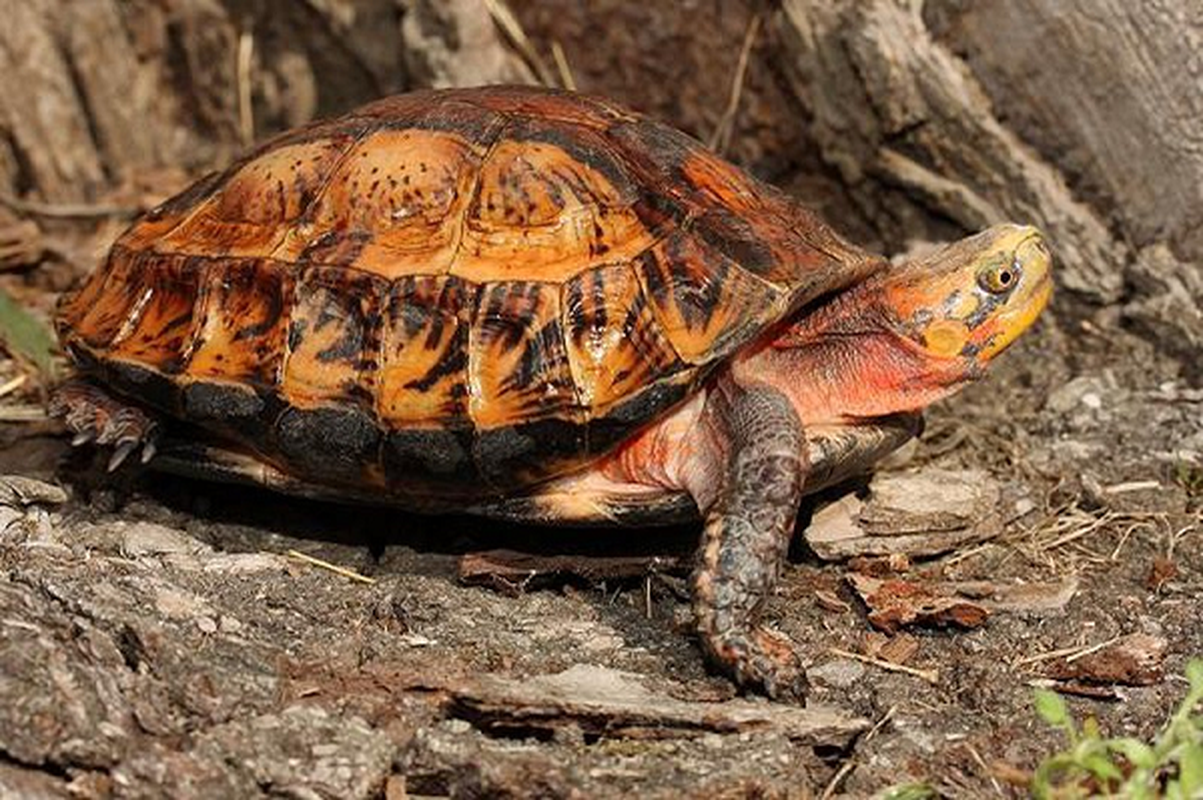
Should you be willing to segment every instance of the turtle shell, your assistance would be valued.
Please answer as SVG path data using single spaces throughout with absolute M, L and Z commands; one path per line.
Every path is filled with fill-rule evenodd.
M 493 87 L 416 93 L 390 98 L 276 137 L 220 174 L 211 175 L 138 220 L 117 240 L 102 267 L 61 303 L 56 324 L 65 347 L 80 369 L 121 394 L 234 439 L 298 479 L 392 492 L 473 495 L 510 491 L 575 469 L 610 450 L 692 392 L 711 370 L 802 303 L 863 278 L 881 263 L 844 242 L 810 212 L 715 156 L 685 135 L 601 98 L 538 89 Z

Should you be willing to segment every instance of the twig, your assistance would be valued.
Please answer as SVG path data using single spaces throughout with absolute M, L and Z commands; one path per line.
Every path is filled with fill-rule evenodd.
M 0 422 L 6 423 L 37 422 L 48 419 L 45 409 L 36 405 L 19 405 L 15 406 L 0 406 Z
M 1124 547 L 1130 539 L 1135 531 L 1146 524 L 1143 522 L 1137 521 L 1126 526 L 1121 534 L 1118 542 L 1110 555 L 1108 560 L 1113 562 L 1118 561 L 1121 553 Z
M 1070 647 L 1022 658 L 1012 663 L 1013 668 L 1064 657 L 1068 663 L 1098 651 L 1118 641 L 1121 637 L 1117 636 L 1094 645 Z
M 1161 482 L 1157 480 L 1143 480 L 1120 483 L 1108 486 L 1103 488 L 1103 492 L 1109 495 L 1113 495 L 1134 492 L 1161 489 Z
M 978 545 L 967 548 L 956 553 L 942 563 L 945 568 L 950 567 L 990 549 L 996 543 L 988 541 Z
M 1071 542 L 1075 541 L 1091 533 L 1112 521 L 1118 516 L 1115 512 L 1108 511 L 1091 522 L 1059 537 L 1050 543 L 1043 545 L 1042 550 L 1052 550 Z
M 560 79 L 563 87 L 573 92 L 577 91 L 577 86 L 569 64 L 563 49 L 558 40 L 553 40 L 551 44 L 552 55 L 559 73 Z
M 938 670 L 926 670 L 906 666 L 837 648 L 830 648 L 828 652 L 844 657 L 849 658 L 890 671 L 899 672 L 920 678 L 934 685 L 938 684 L 939 680 Z
M 484 0 L 485 7 L 493 20 L 511 42 L 528 66 L 543 85 L 553 87 L 557 85 L 556 76 L 547 66 L 526 35 L 521 25 L 505 0 Z
M 0 397 L 4 397 L 18 389 L 26 383 L 28 379 L 28 374 L 21 374 L 0 385 Z
M 1195 525 L 1188 525 L 1171 534 L 1167 547 L 1166 561 L 1173 561 L 1175 548 L 1178 541 L 1195 530 Z
M 750 55 L 762 21 L 761 14 L 757 12 L 749 22 L 738 58 L 726 107 L 718 123 L 707 144 L 715 152 L 722 154 L 728 147 L 734 126 L 734 120 L 739 108 Z
M 831 797 L 840 783 L 856 766 L 855 757 L 855 751 L 847 754 L 840 768 L 826 786 L 819 800 L 824 800 Z M 890 707 L 864 736 L 858 738 L 854 747 L 858 748 L 875 737 L 896 712 L 897 705 Z
M 357 581 L 367 584 L 374 584 L 377 582 L 375 578 L 368 577 L 354 571 L 331 563 L 295 550 L 288 550 L 286 554 L 290 557 L 295 559 L 327 570 L 351 579 Z
M 255 129 L 253 113 L 251 72 L 254 46 L 254 38 L 252 30 L 244 30 L 239 37 L 237 55 L 237 81 L 240 139 L 244 147 L 254 143 Z
M 897 710 L 897 704 L 890 707 L 866 734 L 859 741 L 861 744 L 870 740 L 893 718 Z
M 135 207 L 94 204 L 53 204 L 27 200 L 0 193 L 0 204 L 20 214 L 57 219 L 87 219 L 113 217 L 122 218 L 132 218 L 142 211 Z
M 854 761 L 850 760 L 845 762 L 829 782 L 820 797 L 820 800 L 829 800 L 833 795 L 841 781 L 855 768 L 856 764 Z
M 1002 788 L 991 772 L 990 768 L 977 750 L 970 743 L 966 742 L 964 746 L 980 767 L 983 773 L 989 780 L 996 794 L 1002 795 Z

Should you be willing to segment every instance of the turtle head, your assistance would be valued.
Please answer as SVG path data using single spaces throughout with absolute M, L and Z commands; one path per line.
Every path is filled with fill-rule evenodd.
M 1029 328 L 1046 305 L 1052 293 L 1051 256 L 1041 234 L 1033 227 L 1001 224 L 912 261 L 881 270 L 867 280 L 797 315 L 765 346 L 736 361 L 736 379 L 772 384 L 790 396 L 801 419 L 808 423 L 834 422 L 918 411 L 984 375 L 987 364 Z
M 1040 232 L 1031 226 L 999 225 L 945 247 L 929 255 L 907 263 L 887 274 L 879 299 L 897 331 L 932 359 L 961 361 L 969 376 L 980 375 L 985 365 L 1029 328 L 1048 302 L 1052 292 L 1051 255 Z

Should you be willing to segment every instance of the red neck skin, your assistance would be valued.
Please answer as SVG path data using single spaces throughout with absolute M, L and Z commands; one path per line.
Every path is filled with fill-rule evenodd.
M 738 385 L 770 385 L 789 397 L 804 426 L 813 427 L 854 424 L 858 421 L 918 410 L 950 394 L 980 373 L 970 360 L 932 357 L 901 332 L 881 298 L 880 284 L 870 281 L 799 315 L 801 320 L 784 328 L 730 363 L 730 378 Z M 720 483 L 728 446 L 724 433 L 711 426 L 706 394 L 700 393 L 671 414 L 635 436 L 597 465 L 597 474 L 614 483 L 689 491 L 701 507 L 706 507 Z
M 871 280 L 825 303 L 733 363 L 732 370 L 737 382 L 745 385 L 759 383 L 771 385 L 789 397 L 804 425 L 845 424 L 852 421 L 919 410 L 952 393 L 977 376 L 971 361 L 933 356 L 904 334 L 883 301 L 880 282 Z

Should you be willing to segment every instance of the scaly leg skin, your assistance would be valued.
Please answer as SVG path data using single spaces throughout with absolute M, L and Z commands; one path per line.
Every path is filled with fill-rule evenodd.
M 153 457 L 158 426 L 155 420 L 141 409 L 113 396 L 100 387 L 81 379 L 72 379 L 55 388 L 51 396 L 48 409 L 50 416 L 63 419 L 68 429 L 74 433 L 72 444 L 78 446 L 91 442 L 114 448 L 108 464 L 108 471 L 114 471 L 140 446 L 142 463 L 147 463 Z
M 715 420 L 728 441 L 726 466 L 715 475 L 718 482 L 712 503 L 702 509 L 705 521 L 700 563 L 695 576 L 694 604 L 698 633 L 707 656 L 744 686 L 758 687 L 775 699 L 802 703 L 808 686 L 804 670 L 787 638 L 756 625 L 761 604 L 773 591 L 788 550 L 806 472 L 803 426 L 787 398 L 771 387 L 727 385 L 715 393 Z

